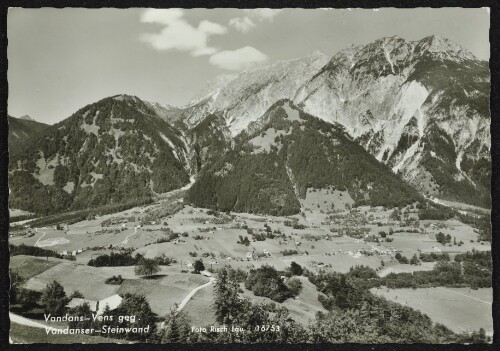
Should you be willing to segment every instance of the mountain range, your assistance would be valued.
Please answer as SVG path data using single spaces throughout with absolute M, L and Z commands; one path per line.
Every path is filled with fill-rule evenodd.
M 49 126 L 49 125 L 35 121 L 34 119 L 26 115 L 19 118 L 8 116 L 9 132 L 8 141 L 9 149 L 10 153 L 14 153 L 19 152 L 21 148 L 25 141 L 30 140 Z
M 490 207 L 490 116 L 489 105 L 490 83 L 488 63 L 477 59 L 468 50 L 445 38 L 430 36 L 418 41 L 408 41 L 398 37 L 383 38 L 364 46 L 350 46 L 329 58 L 318 52 L 298 59 L 279 62 L 236 74 L 222 76 L 211 82 L 186 106 L 177 107 L 148 102 L 132 96 L 118 95 L 84 107 L 62 122 L 48 127 L 34 126 L 21 134 L 19 123 L 28 121 L 9 118 L 11 155 L 9 175 L 11 194 L 10 207 L 45 213 L 122 202 L 131 197 L 148 197 L 186 185 L 191 174 L 197 179 L 185 198 L 196 205 L 226 210 L 278 214 L 291 214 L 300 212 L 300 200 L 310 188 L 332 188 L 348 192 L 356 204 L 395 206 L 420 200 L 422 196 L 468 203 L 484 207 Z M 49 194 L 50 204 L 44 206 L 33 199 L 33 194 Z M 33 135 L 19 143 L 17 137 L 33 130 Z

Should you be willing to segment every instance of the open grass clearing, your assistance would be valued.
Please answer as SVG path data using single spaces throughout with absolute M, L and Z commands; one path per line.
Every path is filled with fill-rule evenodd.
M 40 274 L 53 267 L 65 261 L 63 260 L 49 257 L 49 258 L 36 257 L 23 255 L 18 255 L 10 257 L 9 269 L 11 269 L 25 279 L 29 279 Z
M 189 316 L 192 326 L 197 326 L 216 325 L 216 320 L 215 313 L 212 307 L 214 300 L 214 289 L 213 285 L 212 285 L 198 291 L 184 307 L 183 312 Z
M 488 335 L 493 335 L 492 307 L 493 290 L 489 288 L 475 290 L 467 288 L 445 288 L 445 287 L 414 289 L 388 289 L 383 287 L 371 289 L 373 293 L 384 297 L 389 300 L 409 306 L 426 314 L 435 322 L 443 324 L 452 330 L 458 332 L 478 330 L 483 327 Z

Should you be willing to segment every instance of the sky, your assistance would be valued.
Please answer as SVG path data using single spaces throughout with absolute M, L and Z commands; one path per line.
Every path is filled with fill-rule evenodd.
M 36 120 L 50 124 L 63 120 L 86 105 L 115 94 L 130 94 L 148 101 L 179 106 L 186 104 L 211 80 L 222 74 L 233 73 L 282 60 L 301 57 L 317 50 L 331 56 L 349 45 L 363 45 L 383 37 L 396 35 L 408 40 L 418 40 L 430 35 L 436 34 L 452 40 L 465 47 L 480 59 L 489 60 L 489 10 L 485 8 L 471 9 L 452 8 L 436 9 L 423 8 L 415 9 L 284 9 L 280 10 L 264 9 L 243 10 L 239 9 L 54 9 L 50 8 L 36 9 L 11 8 L 8 14 L 8 75 L 9 87 L 8 114 L 17 117 L 29 115 Z

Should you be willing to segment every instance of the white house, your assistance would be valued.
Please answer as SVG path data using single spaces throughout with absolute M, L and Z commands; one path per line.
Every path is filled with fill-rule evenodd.
M 99 315 L 103 314 L 105 309 L 107 305 L 111 311 L 115 309 L 119 306 L 123 299 L 122 297 L 117 294 L 116 294 L 99 301 L 98 304 L 98 309 L 97 314 Z

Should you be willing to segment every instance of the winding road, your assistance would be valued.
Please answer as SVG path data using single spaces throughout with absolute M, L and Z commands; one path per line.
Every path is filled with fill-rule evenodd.
M 190 291 L 182 300 L 177 307 L 177 312 L 181 311 L 186 305 L 189 301 L 196 293 L 199 290 L 209 286 L 216 280 L 214 277 L 211 277 L 209 281 L 210 282 L 208 282 L 197 287 Z
M 34 245 L 36 247 L 38 247 L 38 245 L 40 241 L 46 234 L 46 232 L 43 232 L 43 235 L 38 239 Z
M 128 243 L 128 239 L 134 235 L 137 234 L 137 230 L 139 227 L 137 226 L 135 227 L 134 228 L 134 233 L 131 234 L 126 237 L 121 243 L 121 245 L 124 245 Z

